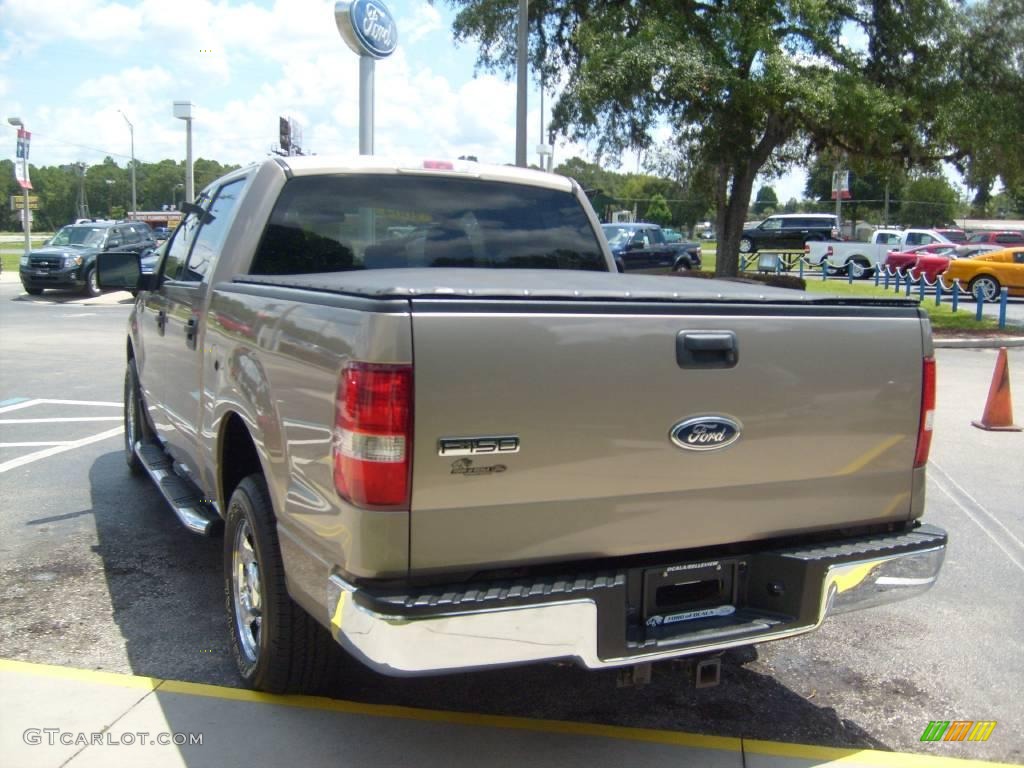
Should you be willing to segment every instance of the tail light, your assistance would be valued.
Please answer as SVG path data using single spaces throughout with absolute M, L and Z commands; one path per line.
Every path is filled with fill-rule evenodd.
M 919 468 L 925 466 L 928 460 L 930 449 L 936 401 L 936 368 L 934 358 L 923 358 L 922 382 L 920 418 L 914 467 Z
M 408 507 L 409 501 L 412 437 L 412 366 L 349 362 L 342 370 L 337 391 L 335 430 L 333 445 L 334 484 L 340 496 L 356 505 L 366 507 Z

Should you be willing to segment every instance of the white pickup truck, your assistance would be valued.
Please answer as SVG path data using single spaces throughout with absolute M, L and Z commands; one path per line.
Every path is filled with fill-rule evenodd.
M 883 264 L 889 251 L 929 244 L 950 242 L 948 238 L 935 230 L 923 229 L 880 229 L 875 231 L 868 242 L 808 242 L 805 246 L 805 258 L 811 265 L 822 266 L 823 262 L 827 262 L 828 267 L 838 270 L 851 270 L 856 279 L 871 277 L 876 269 Z

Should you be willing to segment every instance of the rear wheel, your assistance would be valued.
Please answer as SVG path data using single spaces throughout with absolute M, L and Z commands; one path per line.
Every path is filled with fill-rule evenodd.
M 674 265 L 673 270 L 676 271 L 688 270 L 692 269 L 692 264 L 689 258 L 684 257 L 677 260 Z
M 242 480 L 232 495 L 227 509 L 224 543 L 224 584 L 226 608 L 230 626 L 232 651 L 241 677 L 249 687 L 272 693 L 314 693 L 329 687 L 342 663 L 343 653 L 327 631 L 307 614 L 288 596 L 273 511 L 263 475 L 253 474 Z
M 982 302 L 994 302 L 999 298 L 1001 287 L 997 279 L 988 275 L 980 276 L 970 282 L 969 287 L 972 296 L 977 296 L 980 289 Z
M 854 258 L 847 262 L 847 269 L 851 272 L 854 279 L 864 279 L 873 275 L 873 270 L 867 260 L 862 258 Z

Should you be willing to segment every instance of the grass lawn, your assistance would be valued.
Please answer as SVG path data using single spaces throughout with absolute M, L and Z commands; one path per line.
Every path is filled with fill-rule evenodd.
M 23 240 L 19 240 L 15 242 L 6 242 L 0 243 L 0 260 L 4 272 L 10 271 L 13 272 L 18 272 L 20 258 L 24 252 Z M 40 247 L 45 240 L 52 236 L 53 233 L 43 233 L 39 235 L 32 235 L 31 239 L 32 247 L 35 248 Z
M 921 306 L 928 312 L 934 330 L 960 332 L 975 330 L 1000 332 L 997 320 L 985 318 L 980 322 L 976 321 L 973 302 L 962 302 L 957 313 L 952 312 L 948 293 L 939 307 L 935 305 L 934 296 L 926 296 Z M 829 294 L 843 296 L 859 296 L 875 298 L 893 298 L 903 295 L 873 285 L 873 281 L 862 281 L 851 284 L 837 280 L 824 281 L 820 279 L 820 272 L 805 272 L 806 287 L 808 292 Z M 714 272 L 716 266 L 715 243 L 704 241 L 702 245 L 702 270 Z M 1019 334 L 1021 330 L 1008 328 L 1001 332 Z M 785 274 L 796 276 L 798 271 L 794 270 Z M 910 298 L 917 298 L 916 288 L 911 294 Z
M 973 303 L 961 304 L 960 311 L 953 313 L 947 296 L 942 305 L 936 307 L 933 296 L 926 296 L 921 305 L 928 313 L 933 329 L 938 330 L 962 331 L 969 330 L 999 331 L 998 321 L 984 317 L 980 322 L 976 321 Z M 876 298 L 891 298 L 904 296 L 902 292 L 898 294 L 893 291 L 862 282 L 851 284 L 837 280 L 823 281 L 812 278 L 806 280 L 808 292 L 847 296 L 858 296 Z M 1009 328 L 1004 331 L 1010 333 L 1020 333 Z M 917 298 L 916 292 L 912 291 L 911 298 Z

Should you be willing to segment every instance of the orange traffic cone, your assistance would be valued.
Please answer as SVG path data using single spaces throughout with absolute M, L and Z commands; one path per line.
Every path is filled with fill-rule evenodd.
M 1006 347 L 1001 347 L 999 353 L 983 415 L 980 421 L 972 421 L 973 426 L 990 431 L 1022 431 L 1022 427 L 1014 425 L 1013 419 L 1007 351 Z

